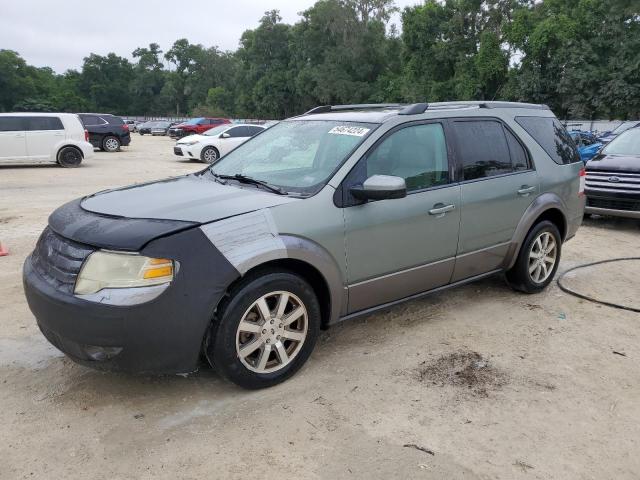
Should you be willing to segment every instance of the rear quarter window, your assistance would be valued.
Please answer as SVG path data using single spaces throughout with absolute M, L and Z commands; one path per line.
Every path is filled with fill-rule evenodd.
M 557 164 L 565 164 L 576 163 L 581 161 L 574 142 L 562 124 L 556 118 L 548 117 L 519 116 L 515 118 L 516 122 L 538 143 L 553 160 Z
M 110 124 L 115 125 L 122 125 L 125 123 L 124 122 L 120 117 L 112 116 L 104 116 L 106 117 L 102 117 Z

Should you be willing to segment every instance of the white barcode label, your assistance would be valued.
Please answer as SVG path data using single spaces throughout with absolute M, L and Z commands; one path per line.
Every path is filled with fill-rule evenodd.
M 369 128 L 354 126 L 337 126 L 333 128 L 327 133 L 339 135 L 345 135 L 361 137 L 365 136 L 370 130 Z

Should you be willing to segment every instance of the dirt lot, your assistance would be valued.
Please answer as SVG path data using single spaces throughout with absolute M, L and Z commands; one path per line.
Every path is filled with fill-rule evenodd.
M 189 377 L 148 378 L 97 372 L 71 363 L 43 339 L 25 302 L 21 284 L 21 267 L 54 207 L 76 197 L 110 187 L 191 172 L 203 167 L 172 156 L 170 139 L 134 136 L 132 146 L 117 154 L 99 153 L 79 169 L 39 168 L 0 168 L 0 239 L 12 252 L 0 261 L 0 479 L 256 478 L 595 479 L 638 479 L 640 471 L 640 315 L 591 304 L 562 293 L 555 284 L 541 295 L 527 296 L 511 292 L 498 277 L 400 306 L 364 319 L 344 323 L 324 333 L 308 365 L 293 379 L 267 391 L 247 392 L 225 383 L 207 368 Z M 640 229 L 637 222 L 596 218 L 588 221 L 564 250 L 561 271 L 583 262 L 640 254 Z M 640 305 L 640 261 L 587 269 L 567 281 L 610 300 Z

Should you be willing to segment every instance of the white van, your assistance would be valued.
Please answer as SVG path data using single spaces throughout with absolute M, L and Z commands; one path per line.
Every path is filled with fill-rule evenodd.
M 43 164 L 56 163 L 64 167 L 77 167 L 85 159 L 92 157 L 94 152 L 93 147 L 87 140 L 88 135 L 78 116 L 74 114 L 62 113 L 0 113 L 0 165 L 11 164 Z

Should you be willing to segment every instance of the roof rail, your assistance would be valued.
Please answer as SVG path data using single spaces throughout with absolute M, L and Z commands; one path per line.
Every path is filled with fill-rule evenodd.
M 319 106 L 312 109 L 306 112 L 305 115 L 325 113 L 337 111 L 364 110 L 394 108 L 404 107 L 405 105 L 393 103 L 387 103 L 385 104 L 364 104 L 342 105 L 329 105 Z

